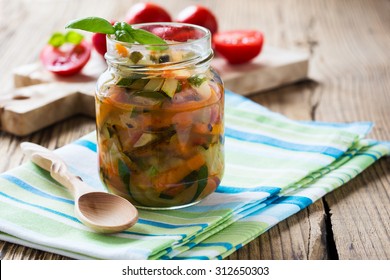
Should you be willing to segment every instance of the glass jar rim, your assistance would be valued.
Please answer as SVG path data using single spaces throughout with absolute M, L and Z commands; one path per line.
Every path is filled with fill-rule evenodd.
M 140 27 L 150 27 L 154 26 L 159 27 L 189 27 L 195 30 L 203 32 L 203 36 L 199 38 L 193 39 L 188 40 L 184 42 L 171 41 L 166 44 L 145 44 L 133 43 L 125 42 L 114 39 L 112 34 L 107 34 L 107 39 L 113 43 L 117 43 L 129 47 L 141 48 L 142 49 L 153 47 L 176 46 L 182 46 L 189 45 L 200 42 L 203 40 L 207 40 L 211 39 L 211 34 L 210 30 L 201 26 L 193 24 L 173 22 L 152 22 L 150 23 L 146 23 L 132 24 L 131 26 L 135 29 L 143 29 Z
M 211 60 L 213 56 L 213 50 L 211 46 L 211 32 L 206 28 L 196 25 L 184 23 L 166 22 L 155 22 L 151 23 L 134 24 L 132 27 L 136 29 L 142 28 L 149 31 L 154 28 L 162 28 L 162 38 L 167 41 L 167 44 L 147 44 L 131 43 L 119 41 L 113 38 L 113 35 L 107 35 L 107 51 L 104 57 L 109 65 L 115 67 L 126 67 L 134 71 L 142 71 L 146 69 L 154 68 L 159 69 L 164 68 L 186 68 L 189 64 L 202 65 L 207 65 Z M 139 62 L 131 63 L 129 58 L 128 53 L 138 53 L 137 57 L 145 58 L 149 56 L 155 57 L 158 52 L 163 55 L 172 52 L 183 52 L 187 52 L 188 55 L 184 56 L 179 60 L 157 63 L 153 60 L 147 59 Z M 121 45 L 125 50 L 118 51 L 117 45 Z M 180 34 L 180 28 L 185 31 Z M 121 55 L 121 51 L 127 55 Z

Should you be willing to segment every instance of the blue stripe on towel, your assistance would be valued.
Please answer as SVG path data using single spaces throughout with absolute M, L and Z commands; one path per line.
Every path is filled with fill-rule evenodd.
M 138 223 L 145 224 L 158 227 L 167 228 L 171 229 L 178 228 L 192 227 L 196 226 L 198 227 L 205 228 L 209 225 L 205 223 L 195 224 L 190 224 L 178 225 L 170 224 L 159 222 L 142 219 L 140 219 L 139 218 Z
M 142 236 L 171 236 L 176 237 L 174 236 L 179 236 L 183 239 L 187 237 L 187 234 L 170 234 L 162 233 L 160 234 L 156 233 L 152 233 L 148 232 L 148 233 L 137 232 L 129 230 L 124 230 L 126 231 L 121 232 L 121 234 L 135 235 Z
M 198 260 L 208 260 L 211 258 L 204 256 L 192 256 L 188 257 L 174 257 L 170 259 L 175 260 L 191 260 L 189 259 Z M 165 258 L 163 259 L 167 259 L 169 258 Z
M 231 243 L 225 242 L 213 242 L 211 243 L 202 243 L 196 244 L 196 246 L 201 247 L 207 247 L 218 246 L 226 248 L 228 250 L 232 249 L 233 247 Z
M 293 143 L 266 136 L 263 135 L 240 131 L 231 128 L 225 127 L 225 136 L 240 140 L 263 144 L 275 147 L 294 151 L 318 153 L 326 155 L 337 158 L 343 155 L 344 151 L 332 147 L 322 146 L 308 145 Z
M 233 194 L 234 193 L 253 192 L 265 192 L 271 194 L 271 195 L 276 193 L 280 192 L 281 188 L 278 187 L 262 186 L 251 188 L 245 188 L 235 187 L 225 186 L 219 185 L 215 192 L 220 193 L 229 193 Z
M 284 197 L 280 197 L 273 202 L 273 204 L 292 204 L 297 206 L 301 209 L 303 209 L 313 203 L 313 201 L 309 198 L 301 196 L 282 196 Z
M 78 219 L 74 217 L 58 211 L 39 205 L 27 202 L 16 198 L 2 192 L 0 192 L 0 195 L 17 202 L 21 204 L 27 205 L 35 208 L 39 209 L 55 214 L 73 221 L 79 223 L 81 223 Z
M 64 202 L 69 204 L 74 205 L 74 201 L 72 200 L 56 196 L 46 193 L 36 188 L 22 180 L 18 178 L 8 174 L 3 174 L 2 173 L 1 178 L 5 179 L 10 182 L 24 189 L 25 190 L 42 197 L 52 199 L 58 201 Z
M 87 148 L 94 152 L 97 152 L 97 145 L 94 143 L 88 140 L 84 139 L 80 139 L 72 143 L 75 144 L 76 144 Z

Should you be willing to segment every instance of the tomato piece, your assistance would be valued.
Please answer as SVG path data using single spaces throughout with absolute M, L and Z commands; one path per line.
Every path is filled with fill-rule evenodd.
M 192 27 L 182 26 L 172 26 L 168 27 L 159 25 L 153 25 L 151 26 L 145 26 L 143 29 L 148 31 L 156 35 L 165 40 L 170 40 L 180 42 L 186 42 L 189 40 L 193 40 L 202 38 L 204 34 L 198 30 Z
M 132 24 L 152 22 L 172 22 L 171 17 L 167 11 L 159 5 L 153 3 L 147 2 L 149 3 L 138 3 L 132 6 L 127 13 L 125 20 L 127 23 Z
M 214 34 L 213 39 L 213 43 L 216 51 L 225 58 L 226 58 L 229 63 L 234 64 L 238 64 L 247 62 L 259 55 L 262 49 L 264 38 L 263 33 L 259 31 L 253 30 L 236 30 L 234 31 L 230 31 L 222 32 Z
M 107 51 L 106 40 L 106 34 L 98 33 L 94 33 L 92 37 L 92 43 L 96 51 L 103 56 L 104 56 Z
M 67 76 L 75 74 L 81 71 L 88 61 L 90 57 L 92 48 L 90 43 L 85 40 L 83 40 L 80 44 L 76 45 L 68 44 L 63 45 L 57 48 L 50 45 L 46 45 L 41 52 L 40 58 L 45 68 L 55 74 L 63 76 Z
M 215 15 L 207 8 L 203 6 L 199 5 L 193 5 L 186 8 L 179 13 L 176 20 L 178 22 L 184 23 L 188 23 L 202 26 L 209 29 L 212 34 L 215 34 L 218 30 L 218 23 Z

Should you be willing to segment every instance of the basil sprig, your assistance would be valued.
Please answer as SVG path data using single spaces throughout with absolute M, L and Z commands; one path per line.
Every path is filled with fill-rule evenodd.
M 69 31 L 65 34 L 58 32 L 53 33 L 48 42 L 48 44 L 52 45 L 53 47 L 57 48 L 61 46 L 66 43 L 70 43 L 76 45 L 77 45 L 81 43 L 84 37 L 80 34 L 75 31 Z
M 149 32 L 142 29 L 136 29 L 132 28 L 132 26 L 125 22 L 117 22 L 113 25 L 108 21 L 102 18 L 96 17 L 88 17 L 86 18 L 74 20 L 68 23 L 65 28 L 79 29 L 82 30 L 97 33 L 109 34 L 113 34 L 116 40 L 123 42 L 132 43 L 136 42 L 140 44 L 155 45 L 166 45 L 166 42 L 161 38 Z

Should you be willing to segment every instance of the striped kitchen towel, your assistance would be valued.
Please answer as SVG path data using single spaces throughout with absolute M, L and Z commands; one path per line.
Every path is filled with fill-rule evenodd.
M 363 138 L 371 127 L 370 123 L 335 124 L 312 122 L 298 122 L 272 112 L 246 98 L 227 91 L 225 111 L 225 175 L 217 191 L 196 205 L 179 210 L 159 211 L 140 210 L 140 219 L 135 226 L 121 233 L 108 235 L 98 234 L 88 229 L 74 217 L 72 199 L 65 189 L 54 181 L 47 172 L 30 162 L 0 175 L 0 239 L 78 259 L 220 259 L 227 256 L 279 222 L 306 207 L 321 197 L 350 180 L 381 157 L 390 154 L 390 145 Z M 98 189 L 104 189 L 98 177 L 95 131 L 84 137 L 55 151 L 64 159 L 72 172 L 82 177 L 84 181 Z

